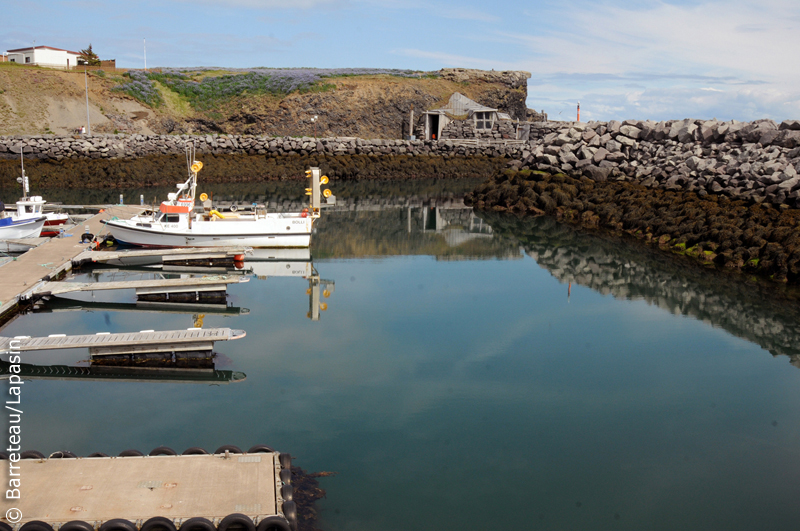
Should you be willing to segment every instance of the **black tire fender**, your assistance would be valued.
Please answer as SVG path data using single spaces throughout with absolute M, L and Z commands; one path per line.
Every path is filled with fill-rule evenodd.
M 105 522 L 100 526 L 99 531 L 137 531 L 136 527 L 133 523 L 128 520 L 120 518 L 115 518 Z
M 292 458 L 290 454 L 286 453 L 281 453 L 279 456 L 279 461 L 283 469 L 291 469 Z
M 249 449 L 247 453 L 270 453 L 274 452 L 274 449 L 266 445 L 255 445 Z
M 141 456 L 145 455 L 141 452 L 137 450 L 133 449 L 129 449 L 119 453 L 119 457 Z
M 8 460 L 9 458 L 9 457 L 8 453 L 4 452 L 0 452 L 0 460 Z
M 74 520 L 66 523 L 62 525 L 59 529 L 59 531 L 94 531 L 94 527 L 87 522 L 80 520 Z
M 222 519 L 217 528 L 217 531 L 227 531 L 231 526 L 238 530 L 249 531 L 256 531 L 256 527 L 251 518 L 241 513 L 233 513 Z
M 144 522 L 144 523 L 140 529 L 140 531 L 176 531 L 176 527 L 173 522 L 173 521 L 165 517 L 157 516 L 158 517 L 153 517 Z
M 187 449 L 181 454 L 184 455 L 208 455 L 208 452 L 202 448 L 198 447 L 192 447 Z
M 289 484 L 288 484 L 281 486 L 281 496 L 284 500 L 288 501 L 292 501 L 293 499 L 293 486 Z
M 282 511 L 284 515 L 289 523 L 293 531 L 297 529 L 297 509 L 295 501 L 285 501 L 282 505 Z
M 243 451 L 238 447 L 234 445 L 223 445 L 216 450 L 213 454 L 222 454 L 227 451 L 233 454 L 243 454 Z
M 45 459 L 45 456 L 41 453 L 37 451 L 33 450 L 29 450 L 21 453 L 20 455 L 20 459 Z M 34 520 L 30 523 L 35 522 Z
M 181 531 L 216 531 L 216 529 L 212 522 L 207 519 L 203 517 L 194 517 L 189 519 L 182 523 L 179 529 Z
M 174 456 L 178 454 L 171 448 L 165 446 L 161 446 L 152 450 L 148 455 L 151 456 L 160 456 L 165 455 Z
M 265 518 L 260 521 L 257 527 L 257 531 L 291 531 L 291 527 L 287 520 L 282 517 L 276 515 L 272 515 Z
M 67 458 L 77 458 L 77 456 L 73 453 L 69 451 L 59 451 L 52 453 L 49 457 L 50 459 Z
M 12 531 L 12 527 L 8 524 L 4 522 L 0 522 L 0 531 Z
M 291 471 L 288 469 L 284 469 L 280 471 L 279 476 L 281 481 L 285 484 L 291 484 L 292 478 Z
M 87 457 L 92 458 L 98 458 L 109 457 L 108 455 L 102 452 L 94 452 Z
M 53 531 L 52 526 L 45 522 L 37 520 L 27 522 L 20 527 L 20 531 Z

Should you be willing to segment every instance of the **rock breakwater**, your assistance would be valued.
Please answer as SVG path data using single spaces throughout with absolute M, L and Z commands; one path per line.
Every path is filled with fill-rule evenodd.
M 508 211 L 524 215 L 550 215 L 562 221 L 592 228 L 605 228 L 625 233 L 676 253 L 683 254 L 710 265 L 759 274 L 779 281 L 800 282 L 800 210 L 771 208 L 722 195 L 708 195 L 704 198 L 693 192 L 646 188 L 640 184 L 612 181 L 599 183 L 585 176 L 579 178 L 530 170 L 507 171 L 482 184 L 465 198 L 465 203 L 473 205 L 480 210 Z
M 402 156 L 433 156 L 447 158 L 489 157 L 503 159 L 514 169 L 537 169 L 551 173 L 562 172 L 575 177 L 585 176 L 595 181 L 611 180 L 638 183 L 645 187 L 694 192 L 702 198 L 710 193 L 741 199 L 749 203 L 763 203 L 780 208 L 799 208 L 800 202 L 800 121 L 792 120 L 778 124 L 770 120 L 750 122 L 727 122 L 690 120 L 657 122 L 628 120 L 623 122 L 589 123 L 545 122 L 530 124 L 530 141 L 465 141 L 452 139 L 436 141 L 368 140 L 356 138 L 268 137 L 244 135 L 114 135 L 70 137 L 48 135 L 35 137 L 0 136 L 0 159 L 14 159 L 21 149 L 25 157 L 56 163 L 66 160 L 131 159 L 161 155 L 181 155 L 187 141 L 192 140 L 201 154 L 227 155 L 236 154 L 274 158 L 288 156 L 326 155 L 334 157 L 364 155 L 376 158 Z

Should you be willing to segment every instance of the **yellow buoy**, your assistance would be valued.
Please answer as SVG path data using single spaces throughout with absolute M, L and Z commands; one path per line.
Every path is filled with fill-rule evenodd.
M 194 162 L 191 167 L 192 172 L 196 173 L 200 171 L 203 167 L 203 163 L 199 161 L 194 161 Z
M 329 290 L 324 290 L 323 292 L 323 296 L 326 298 L 328 298 L 330 295 L 331 294 Z
M 312 293 L 312 289 L 310 288 L 309 287 L 306 291 L 306 294 L 309 295 Z
M 208 195 L 205 193 L 201 193 L 200 197 L 199 195 L 200 200 L 204 202 L 205 201 L 208 199 Z
M 326 188 L 323 192 L 323 196 L 327 198 L 331 196 L 332 194 L 331 190 L 327 189 Z
M 326 176 L 322 176 L 320 179 L 320 184 L 323 185 L 328 184 L 329 180 L 330 179 Z
M 319 307 L 321 311 L 326 311 L 328 307 L 329 306 L 325 303 L 320 303 Z

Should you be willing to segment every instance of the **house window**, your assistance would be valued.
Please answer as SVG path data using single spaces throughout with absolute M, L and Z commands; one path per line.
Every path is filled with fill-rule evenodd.
M 476 129 L 492 129 L 492 112 L 477 112 L 474 114 L 475 118 L 475 125 Z
M 25 57 L 25 63 L 30 63 L 31 61 L 31 57 Z
M 16 62 L 16 60 L 14 59 L 10 59 L 10 62 Z

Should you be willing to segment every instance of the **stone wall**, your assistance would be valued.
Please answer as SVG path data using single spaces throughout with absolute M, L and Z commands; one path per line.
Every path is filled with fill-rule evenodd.
M 475 128 L 473 120 L 452 120 L 443 129 L 441 134 L 443 140 L 450 139 L 471 139 L 475 138 L 484 139 L 516 139 L 516 131 L 514 122 L 504 121 L 498 121 L 494 123 L 491 130 L 484 129 L 480 130 Z
M 199 153 L 260 155 L 270 157 L 308 154 L 391 156 L 402 155 L 413 156 L 470 157 L 478 155 L 508 159 L 508 166 L 517 169 L 528 168 L 588 177 L 596 181 L 612 179 L 672 190 L 692 191 L 703 197 L 709 194 L 719 194 L 783 208 L 800 208 L 800 121 L 792 120 L 778 124 L 770 120 L 759 120 L 751 123 L 683 120 L 662 122 L 634 121 L 598 123 L 540 122 L 531 124 L 529 142 L 497 142 L 484 146 L 471 146 L 449 139 L 436 141 L 368 140 L 353 138 L 277 138 L 243 135 L 156 136 L 134 135 L 113 135 L 82 137 L 58 137 L 54 136 L 20 137 L 0 136 L 0 158 L 15 159 L 21 148 L 26 157 L 46 160 L 135 158 L 161 154 L 183 154 L 186 141 L 193 140 Z

